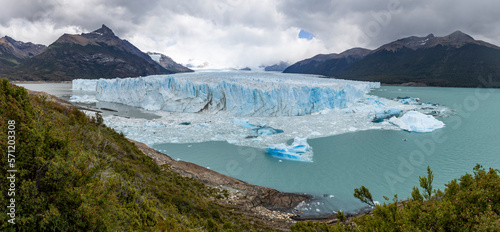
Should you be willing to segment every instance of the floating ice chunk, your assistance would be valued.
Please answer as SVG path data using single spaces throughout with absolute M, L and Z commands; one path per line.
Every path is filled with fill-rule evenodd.
M 400 118 L 394 117 L 388 120 L 390 123 L 395 125 L 399 127 L 404 130 L 411 132 L 431 132 L 437 129 L 444 127 L 444 123 L 434 118 L 433 116 L 424 114 L 416 111 L 410 111 L 406 113 Z
M 242 119 L 234 118 L 232 121 L 233 124 L 242 124 L 249 123 L 249 120 L 247 119 Z
M 405 97 L 401 97 L 403 98 L 398 97 L 397 99 L 398 99 L 397 101 L 404 104 L 409 105 L 420 105 L 421 103 L 419 98 Z
M 72 90 L 92 91 L 96 92 L 97 81 L 99 80 L 95 79 L 90 80 L 88 79 L 76 79 L 72 81 Z
M 211 124 L 207 123 L 200 123 L 199 125 L 203 127 L 211 127 Z
M 309 134 L 312 136 L 319 136 L 322 134 L 320 132 L 314 131 Z
M 255 126 L 255 125 L 248 123 L 245 123 L 241 124 L 241 127 L 246 128 L 254 128 Z
M 371 97 L 369 97 L 365 99 L 364 102 L 368 104 L 374 104 L 382 106 L 387 104 L 384 104 L 386 103 L 380 101 L 379 99 Z
M 311 162 L 312 158 L 307 154 L 312 152 L 311 148 L 306 139 L 296 137 L 293 143 L 289 146 L 282 144 L 272 145 L 265 149 L 267 153 L 276 158 L 296 161 Z
M 251 130 L 252 132 L 257 134 L 260 135 L 271 135 L 281 133 L 285 132 L 284 131 L 280 129 L 276 129 L 268 126 L 260 126 Z
M 69 102 L 75 102 L 89 104 L 98 102 L 98 101 L 95 96 L 90 96 L 86 95 L 80 96 L 75 95 L 71 97 L 70 98 Z
M 381 108 L 377 108 L 370 111 L 369 117 L 373 120 L 372 121 L 377 123 L 389 118 L 393 117 L 397 117 L 401 115 L 402 111 L 402 110 L 395 108 L 391 108 L 386 110 Z

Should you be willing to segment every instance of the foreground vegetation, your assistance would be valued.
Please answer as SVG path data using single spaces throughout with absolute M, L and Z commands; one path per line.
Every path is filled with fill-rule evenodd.
M 373 213 L 347 221 L 343 213 L 336 216 L 342 222 L 332 226 L 323 223 L 299 222 L 292 227 L 292 231 L 500 231 L 500 178 L 497 170 L 490 169 L 486 170 L 478 165 L 474 169 L 474 174 L 464 174 L 459 180 L 455 179 L 448 183 L 444 192 L 432 189 L 433 173 L 428 167 L 428 177 L 420 177 L 420 186 L 423 191 L 416 187 L 413 188 L 412 197 L 406 201 L 401 201 L 395 196 L 392 204 L 375 205 L 369 191 L 363 186 L 355 191 L 354 196 L 366 203 L 374 207 Z
M 179 176 L 165 165 L 160 167 L 149 157 L 140 152 L 138 148 L 119 134 L 103 125 L 101 116 L 90 118 L 81 111 L 62 106 L 43 97 L 30 97 L 25 89 L 13 86 L 3 79 L 0 83 L 0 136 L 2 140 L 0 148 L 4 153 L 1 158 L 0 179 L 0 200 L 1 204 L 0 231 L 188 231 L 192 230 L 207 231 L 240 231 L 265 230 L 262 225 L 252 222 L 236 210 L 217 203 L 214 199 L 222 195 L 216 190 L 207 187 L 199 181 Z M 11 120 L 15 120 L 15 169 L 17 169 L 15 193 L 16 217 L 14 226 L 8 222 L 9 217 L 5 212 L 11 198 L 8 194 L 9 180 L 7 171 L 7 141 L 8 127 Z

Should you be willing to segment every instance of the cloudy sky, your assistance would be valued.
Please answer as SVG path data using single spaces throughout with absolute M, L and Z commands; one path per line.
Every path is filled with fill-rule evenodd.
M 431 33 L 439 37 L 460 30 L 478 39 L 500 45 L 500 0 L 439 0 L 308 0 L 153 0 L 144 1 L 124 0 L 84 0 L 80 1 L 66 0 L 1 0 L 0 17 L 0 36 L 8 35 L 18 40 L 27 41 L 48 45 L 64 33 L 74 34 L 93 31 L 105 24 L 113 30 L 117 36 L 126 39 L 144 51 L 157 51 L 168 55 L 180 63 L 202 64 L 206 62 L 213 67 L 239 67 L 275 64 L 281 60 L 292 63 L 319 53 L 338 53 L 353 47 L 363 47 L 372 49 L 397 39 L 413 35 L 425 36 Z

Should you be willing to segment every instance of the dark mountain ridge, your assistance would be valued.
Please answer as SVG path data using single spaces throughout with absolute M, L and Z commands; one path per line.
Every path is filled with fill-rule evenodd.
M 158 63 L 151 59 L 149 55 L 143 52 L 126 40 L 123 40 L 116 36 L 111 29 L 104 25 L 101 28 L 92 32 L 77 35 L 65 34 L 60 37 L 46 49 L 41 53 L 27 60 L 14 68 L 9 72 L 2 72 L 6 78 L 15 80 L 69 81 L 75 79 L 91 79 L 125 77 L 134 77 L 161 74 L 169 74 L 179 72 L 179 70 L 170 70 L 163 67 Z
M 372 51 L 367 49 L 361 48 L 354 48 L 345 51 L 339 54 L 334 53 L 330 54 L 320 54 L 313 57 L 296 63 L 290 66 L 283 71 L 285 73 L 300 73 L 315 74 L 324 75 L 327 73 L 331 75 L 335 75 L 350 65 L 360 60 Z
M 0 66 L 8 67 L 12 67 L 17 65 L 39 54 L 48 47 L 44 45 L 38 44 L 34 44 L 30 42 L 24 43 L 26 42 L 17 41 L 12 38 L 8 36 L 0 38 Z
M 315 63 L 295 70 L 290 68 L 305 63 L 313 58 L 298 62 L 290 67 L 285 72 L 316 74 L 345 79 L 368 81 L 376 81 L 386 84 L 395 84 L 418 83 L 422 85 L 458 87 L 500 87 L 500 83 L 496 83 L 500 78 L 500 47 L 480 40 L 474 40 L 470 35 L 457 31 L 449 35 L 441 37 L 436 37 L 432 34 L 425 37 L 419 37 L 413 36 L 405 38 L 383 45 L 351 63 L 345 62 L 338 66 L 339 60 L 335 54 L 321 56 L 326 58 Z M 485 85 L 484 79 L 492 79 L 489 83 Z

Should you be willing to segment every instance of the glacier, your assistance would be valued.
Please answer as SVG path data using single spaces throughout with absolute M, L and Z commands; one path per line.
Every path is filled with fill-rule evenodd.
M 389 119 L 389 122 L 399 127 L 404 130 L 411 132 L 431 132 L 437 129 L 443 128 L 445 124 L 442 122 L 434 118 L 433 116 L 424 114 L 420 112 L 414 111 L 410 111 L 406 113 L 400 118 L 394 117 Z
M 189 113 L 198 113 L 202 112 L 211 113 L 227 112 L 232 115 L 243 116 L 299 116 L 339 108 L 345 108 L 362 98 L 373 88 L 379 87 L 380 83 L 321 78 L 307 75 L 272 73 L 254 73 L 208 72 L 168 75 L 162 75 L 134 78 L 101 79 L 96 82 L 97 100 L 119 103 L 142 108 L 146 110 Z M 90 89 L 95 81 L 76 80 L 74 86 L 79 89 Z
M 255 147 L 264 150 L 296 138 L 311 139 L 365 130 L 405 130 L 393 122 L 400 116 L 412 110 L 440 117 L 452 112 L 446 107 L 434 104 L 406 104 L 398 99 L 390 99 L 369 95 L 370 89 L 379 87 L 379 83 L 360 82 L 321 78 L 310 75 L 224 71 L 219 71 L 119 79 L 73 81 L 73 89 L 90 91 L 94 88 L 94 93 L 100 104 L 108 101 L 116 103 L 140 107 L 145 113 L 155 114 L 156 118 L 124 117 L 116 113 L 104 115 L 104 123 L 127 137 L 151 146 L 156 144 L 171 143 L 182 143 L 186 144 L 210 141 L 224 141 L 239 146 Z M 312 162 L 312 148 L 306 155 L 307 160 L 296 160 L 306 162 Z M 74 101 L 92 99 L 89 92 L 89 97 L 74 97 Z M 391 121 L 392 116 L 398 116 Z
M 96 79 L 76 79 L 72 81 L 72 90 L 93 91 L 96 91 L 96 88 L 98 80 Z

